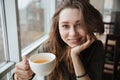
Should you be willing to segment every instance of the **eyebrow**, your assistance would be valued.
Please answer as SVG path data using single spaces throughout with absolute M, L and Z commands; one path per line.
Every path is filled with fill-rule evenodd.
M 76 23 L 81 22 L 80 20 L 77 20 Z
M 70 23 L 67 21 L 61 21 L 63 22 L 59 22 L 62 23 Z M 78 20 L 74 23 L 76 23 L 80 22 L 80 20 Z

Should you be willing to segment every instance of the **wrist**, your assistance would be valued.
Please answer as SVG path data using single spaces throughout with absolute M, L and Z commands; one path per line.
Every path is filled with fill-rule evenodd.
M 13 76 L 13 80 L 23 80 L 21 79 L 20 79 L 14 72 Z M 36 74 L 33 74 L 31 79 L 27 79 L 29 80 L 32 80 L 35 75 Z
M 75 59 L 73 58 L 79 58 L 79 55 L 77 54 L 71 53 L 71 58 Z
M 89 75 L 85 72 L 84 74 L 78 75 L 77 74 L 76 78 L 81 78 L 86 76 Z

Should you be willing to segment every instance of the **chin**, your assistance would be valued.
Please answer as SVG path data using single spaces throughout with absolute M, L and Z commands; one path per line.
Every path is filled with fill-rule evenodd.
M 68 44 L 71 48 L 74 47 L 79 46 L 83 43 L 78 43 L 80 44 Z
M 71 47 L 75 47 L 79 45 L 77 45 L 68 45 Z

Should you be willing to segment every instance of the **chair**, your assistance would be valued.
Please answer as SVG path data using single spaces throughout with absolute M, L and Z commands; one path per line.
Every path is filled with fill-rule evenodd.
M 119 64 L 120 60 L 119 57 L 120 59 L 120 35 L 112 35 L 108 34 L 106 35 L 105 48 L 105 60 L 104 69 L 104 73 L 111 74 L 112 75 L 112 79 L 110 80 L 118 80 L 119 67 L 120 63 Z

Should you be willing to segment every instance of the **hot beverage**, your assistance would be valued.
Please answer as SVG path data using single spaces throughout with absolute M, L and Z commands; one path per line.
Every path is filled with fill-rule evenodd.
M 48 60 L 46 59 L 41 59 L 33 61 L 35 63 L 41 63 L 48 62 Z

